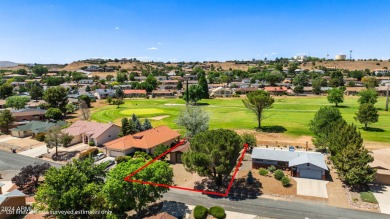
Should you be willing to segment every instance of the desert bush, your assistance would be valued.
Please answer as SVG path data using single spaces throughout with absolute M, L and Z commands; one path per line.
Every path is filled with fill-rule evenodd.
M 203 207 L 205 206 L 197 205 L 194 209 L 194 218 L 197 219 L 205 219 L 207 216 L 208 212 L 207 208 Z
M 272 165 L 268 167 L 268 171 L 272 173 L 276 170 L 276 167 Z
M 282 170 L 276 170 L 274 173 L 274 177 L 278 180 L 280 181 L 284 176 L 284 174 Z
M 80 153 L 79 158 L 81 160 L 82 160 L 90 156 L 94 156 L 98 154 L 99 152 L 97 148 L 90 148 L 92 149 L 88 149 L 87 151 Z
M 281 182 L 284 187 L 288 187 L 290 185 L 290 181 L 289 177 L 285 176 L 283 176 L 281 180 Z
M 45 140 L 45 134 L 43 133 L 38 133 L 35 137 L 36 140 L 42 142 Z
M 259 170 L 259 174 L 263 176 L 264 176 L 268 175 L 269 171 L 267 169 L 261 168 Z
M 226 218 L 226 214 L 224 209 L 223 208 L 218 206 L 213 206 L 215 207 L 211 207 L 209 210 L 209 213 L 214 217 L 217 219 L 222 219 Z
M 91 146 L 95 146 L 95 142 L 93 141 L 89 141 L 88 145 Z

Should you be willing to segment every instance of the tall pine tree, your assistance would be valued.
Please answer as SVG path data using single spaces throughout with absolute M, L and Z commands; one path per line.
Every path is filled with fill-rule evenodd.
M 205 73 L 204 72 L 200 72 L 198 75 L 199 77 L 198 81 L 198 85 L 202 88 L 203 93 L 202 95 L 202 99 L 209 99 L 209 91 L 207 81 L 205 75 Z

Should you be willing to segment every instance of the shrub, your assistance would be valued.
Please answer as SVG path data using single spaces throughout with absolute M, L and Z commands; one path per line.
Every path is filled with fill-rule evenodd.
M 218 219 L 224 219 L 226 216 L 225 210 L 221 207 L 217 206 L 213 206 L 215 207 L 211 207 L 209 210 L 209 213 L 213 216 Z
M 82 160 L 90 156 L 94 156 L 98 154 L 99 152 L 97 148 L 91 148 L 86 151 L 81 153 L 80 152 L 79 159 Z
M 371 191 L 367 191 L 369 192 L 361 192 L 360 195 L 362 201 L 365 202 L 377 204 L 378 203 L 375 197 Z
M 276 170 L 276 167 L 272 165 L 268 167 L 268 171 L 272 173 Z
M 91 146 L 95 146 L 95 142 L 93 141 L 89 141 L 88 145 Z
M 251 171 L 249 171 L 247 175 L 247 176 L 246 180 L 248 184 L 252 184 L 254 181 L 253 175 Z
M 284 176 L 284 174 L 282 170 L 277 170 L 274 172 L 274 176 L 277 180 L 281 180 Z
M 115 158 L 116 163 L 118 164 L 122 162 L 126 162 L 132 159 L 132 157 L 130 156 L 119 156 Z
M 207 216 L 207 212 L 208 214 L 207 208 L 203 207 L 205 206 L 197 205 L 194 209 L 194 218 L 197 219 L 205 219 Z
M 263 168 L 260 168 L 259 170 L 259 174 L 263 176 L 269 175 L 267 174 L 270 172 L 267 172 L 269 171 Z
M 38 133 L 35 137 L 36 140 L 42 142 L 45 140 L 45 134 L 43 133 Z
M 289 177 L 285 176 L 283 176 L 281 180 L 281 182 L 284 187 L 288 187 L 290 185 L 290 181 Z

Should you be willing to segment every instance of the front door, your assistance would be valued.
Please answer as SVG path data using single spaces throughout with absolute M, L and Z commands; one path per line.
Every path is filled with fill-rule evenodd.
M 181 160 L 182 153 L 176 153 L 176 162 L 178 163 L 182 163 L 182 158 Z

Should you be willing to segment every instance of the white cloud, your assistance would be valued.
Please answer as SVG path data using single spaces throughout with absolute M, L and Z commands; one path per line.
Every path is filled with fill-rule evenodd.
M 156 44 L 160 45 L 163 43 L 159 42 Z
M 121 29 L 118 27 L 113 28 L 116 30 L 117 30 Z
M 272 52 L 271 55 L 276 55 L 277 53 L 276 52 Z
M 148 48 L 148 50 L 155 50 L 159 49 L 155 47 L 152 47 Z

